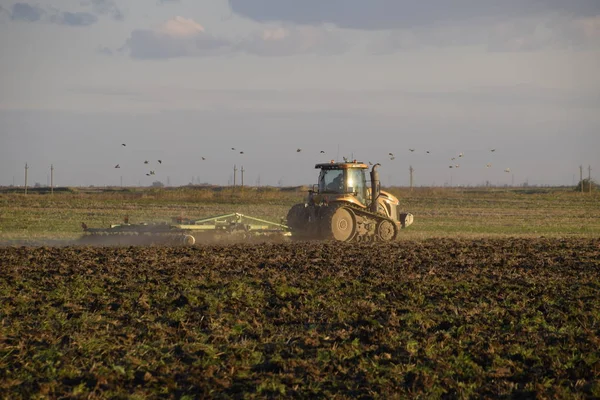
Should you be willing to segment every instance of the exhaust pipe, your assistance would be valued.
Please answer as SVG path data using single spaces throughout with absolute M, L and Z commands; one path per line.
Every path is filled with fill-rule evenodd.
M 372 170 L 370 171 L 371 183 L 371 199 L 372 199 L 370 207 L 370 212 L 377 212 L 378 207 L 377 200 L 380 194 L 380 184 L 379 173 L 376 168 L 381 165 L 378 163 L 372 167 Z

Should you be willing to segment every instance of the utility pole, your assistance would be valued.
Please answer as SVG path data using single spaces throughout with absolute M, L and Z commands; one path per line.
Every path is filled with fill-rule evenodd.
M 236 185 L 237 171 L 238 170 L 236 165 L 234 164 L 233 172 L 234 170 L 233 179 L 233 186 L 235 189 Z
M 25 165 L 25 180 L 24 184 L 25 188 L 25 194 L 27 194 L 27 186 L 28 174 L 28 170 L 29 168 L 27 162 Z
M 588 180 L 589 192 L 591 195 L 592 191 L 592 187 L 591 174 L 591 167 L 592 166 L 588 165 Z
M 583 168 L 581 164 L 579 168 L 580 170 L 580 177 L 581 193 L 585 192 L 584 191 L 583 186 Z
M 121 174 L 120 179 L 120 187 L 123 188 L 123 178 Z
M 243 166 L 241 166 L 241 186 L 243 189 L 244 185 L 244 171 L 245 171 Z
M 53 194 L 53 186 L 54 188 L 53 181 L 53 174 L 54 168 L 52 163 L 51 165 L 51 173 L 50 177 L 51 175 L 50 182 L 51 190 L 51 194 Z
M 411 193 L 413 189 L 413 174 L 414 170 L 412 166 L 412 164 L 409 168 L 410 176 L 410 189 Z

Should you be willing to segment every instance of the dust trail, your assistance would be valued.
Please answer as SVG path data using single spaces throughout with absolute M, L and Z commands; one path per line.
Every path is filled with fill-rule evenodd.
M 0 241 L 0 248 L 7 247 L 65 247 L 73 244 L 74 240 L 66 239 L 16 239 L 14 240 L 4 240 Z
M 173 240 L 172 238 L 150 237 L 142 235 L 84 235 L 79 238 L 73 239 L 26 239 L 0 240 L 0 248 L 13 247 L 60 247 L 79 246 L 102 247 L 157 246 L 164 247 L 182 247 L 189 246 L 178 240 Z M 284 243 L 290 241 L 290 239 L 281 235 L 244 237 L 239 235 L 199 235 L 195 237 L 195 244 L 190 246 L 215 245 L 256 244 L 279 243 Z

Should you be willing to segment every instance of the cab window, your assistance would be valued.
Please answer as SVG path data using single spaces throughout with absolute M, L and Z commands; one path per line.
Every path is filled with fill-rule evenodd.
M 347 170 L 347 174 L 348 178 L 347 183 L 347 188 L 348 192 L 355 193 L 359 201 L 364 204 L 366 200 L 366 179 L 363 170 L 359 169 L 351 169 L 353 168 Z
M 319 192 L 328 192 L 343 193 L 345 189 L 344 184 L 344 177 L 343 170 L 322 170 L 319 177 Z

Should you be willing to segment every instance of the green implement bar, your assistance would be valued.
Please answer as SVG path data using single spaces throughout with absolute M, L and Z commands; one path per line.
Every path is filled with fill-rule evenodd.
M 289 230 L 290 228 L 285 225 L 244 215 L 239 213 L 231 213 L 193 221 L 187 224 L 177 224 L 173 226 L 180 229 L 193 230 L 209 230 L 222 228 L 223 229 L 238 225 L 242 225 L 249 230 L 269 230 L 274 231 Z M 246 222 L 257 222 L 262 224 L 244 223 Z

